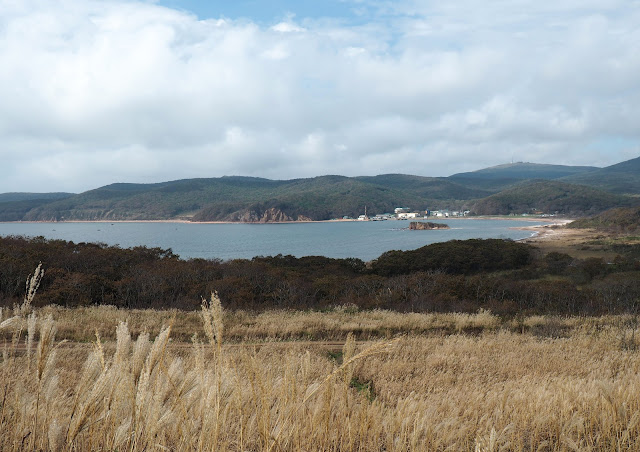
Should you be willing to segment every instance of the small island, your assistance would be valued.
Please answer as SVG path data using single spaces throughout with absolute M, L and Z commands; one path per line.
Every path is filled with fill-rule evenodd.
M 409 230 L 422 230 L 443 229 L 451 229 L 448 225 L 443 223 L 423 222 L 411 222 L 409 226 Z

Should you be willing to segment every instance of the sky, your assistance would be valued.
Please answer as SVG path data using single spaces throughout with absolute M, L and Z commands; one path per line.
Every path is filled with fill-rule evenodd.
M 515 161 L 576 165 L 606 166 L 640 156 L 640 0 L 564 0 L 553 2 L 534 0 L 385 0 L 208 0 L 0 0 L 0 192 L 79 192 L 116 182 L 148 183 L 188 178 L 239 175 L 286 179 L 332 174 L 351 176 L 401 173 L 428 176 L 444 176 Z

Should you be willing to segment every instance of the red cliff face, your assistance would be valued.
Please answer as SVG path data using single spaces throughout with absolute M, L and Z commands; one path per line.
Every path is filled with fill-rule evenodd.
M 277 208 L 272 207 L 264 210 L 260 208 L 246 208 L 230 213 L 222 213 L 205 209 L 194 216 L 192 221 L 196 222 L 219 221 L 245 223 L 270 223 L 302 221 L 312 221 L 312 219 L 304 215 L 300 215 L 292 216 Z
M 229 221 L 249 223 L 267 223 L 280 222 L 293 221 L 295 220 L 283 212 L 279 209 L 274 208 L 270 208 L 262 212 L 254 210 L 246 210 L 235 212 L 227 217 L 224 221 Z
M 294 220 L 279 209 L 274 208 L 270 208 L 265 210 L 260 218 L 259 222 L 263 223 L 272 222 L 277 222 L 292 221 Z

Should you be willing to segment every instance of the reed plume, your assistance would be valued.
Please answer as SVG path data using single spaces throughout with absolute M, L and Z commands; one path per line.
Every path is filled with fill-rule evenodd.
M 17 309 L 17 315 L 22 317 L 26 317 L 31 311 L 32 307 L 32 303 L 35 297 L 37 291 L 40 285 L 42 278 L 44 275 L 44 271 L 42 268 L 42 263 L 39 263 L 35 270 L 33 274 L 29 275 L 26 282 L 26 286 L 25 295 L 22 303 Z
M 342 349 L 342 361 L 317 343 L 274 341 L 223 343 L 224 334 L 237 326 L 221 323 L 237 316 L 223 311 L 216 294 L 190 317 L 203 321 L 199 328 L 191 327 L 192 342 L 171 342 L 173 331 L 184 327 L 179 322 L 165 327 L 169 318 L 186 318 L 172 313 L 132 311 L 44 308 L 10 322 L 9 328 L 21 328 L 31 320 L 36 352 L 31 358 L 18 347 L 13 354 L 5 345 L 0 367 L 0 451 L 40 450 L 49 451 L 112 450 L 136 452 L 174 450 L 267 451 L 384 450 L 395 451 L 450 450 L 473 451 L 523 450 L 640 450 L 640 355 L 620 344 L 630 325 L 625 317 L 581 318 L 539 318 L 530 321 L 538 325 L 562 323 L 568 333 L 562 339 L 521 332 L 522 321 L 512 328 L 508 320 L 496 327 L 496 317 L 487 312 L 470 315 L 421 315 L 384 312 L 366 313 L 281 313 L 280 331 L 288 331 L 292 324 L 343 327 L 336 319 L 375 325 L 379 316 L 399 331 L 415 331 L 422 322 L 433 326 L 435 333 L 409 333 L 392 340 L 365 342 L 348 333 Z M 55 338 L 72 323 L 54 321 L 52 317 L 76 314 L 76 328 L 85 328 L 79 316 L 113 320 L 111 331 L 101 330 L 91 345 L 72 341 L 60 347 Z M 456 325 L 487 325 L 484 331 L 470 335 L 456 332 Z M 264 322 L 274 328 L 274 312 L 261 318 L 244 315 L 245 322 Z M 369 395 L 357 387 L 362 381 L 371 385 Z M 198 338 L 198 334 L 208 337 L 205 345 Z

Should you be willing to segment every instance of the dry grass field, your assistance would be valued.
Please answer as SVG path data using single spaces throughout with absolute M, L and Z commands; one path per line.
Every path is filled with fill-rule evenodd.
M 556 225 L 543 225 L 531 229 L 539 234 L 523 241 L 533 245 L 545 253 L 554 252 L 565 253 L 579 259 L 594 258 L 602 258 L 606 261 L 612 261 L 619 253 L 611 249 L 611 245 L 616 244 L 620 245 L 625 244 L 631 245 L 640 243 L 640 236 L 621 233 L 605 232 L 593 229 L 572 229 Z
M 279 311 L 254 315 L 246 312 L 224 313 L 215 295 L 197 314 L 174 311 L 129 311 L 106 307 L 75 309 L 49 307 L 36 311 L 30 308 L 27 295 L 25 305 L 0 312 L 0 332 L 4 341 L 0 368 L 0 451 L 89 451 L 227 451 L 489 451 L 640 450 L 640 360 L 637 318 L 629 316 L 586 318 L 530 317 L 505 321 L 485 311 L 474 314 L 402 314 L 384 311 L 358 312 L 347 307 L 324 313 Z

